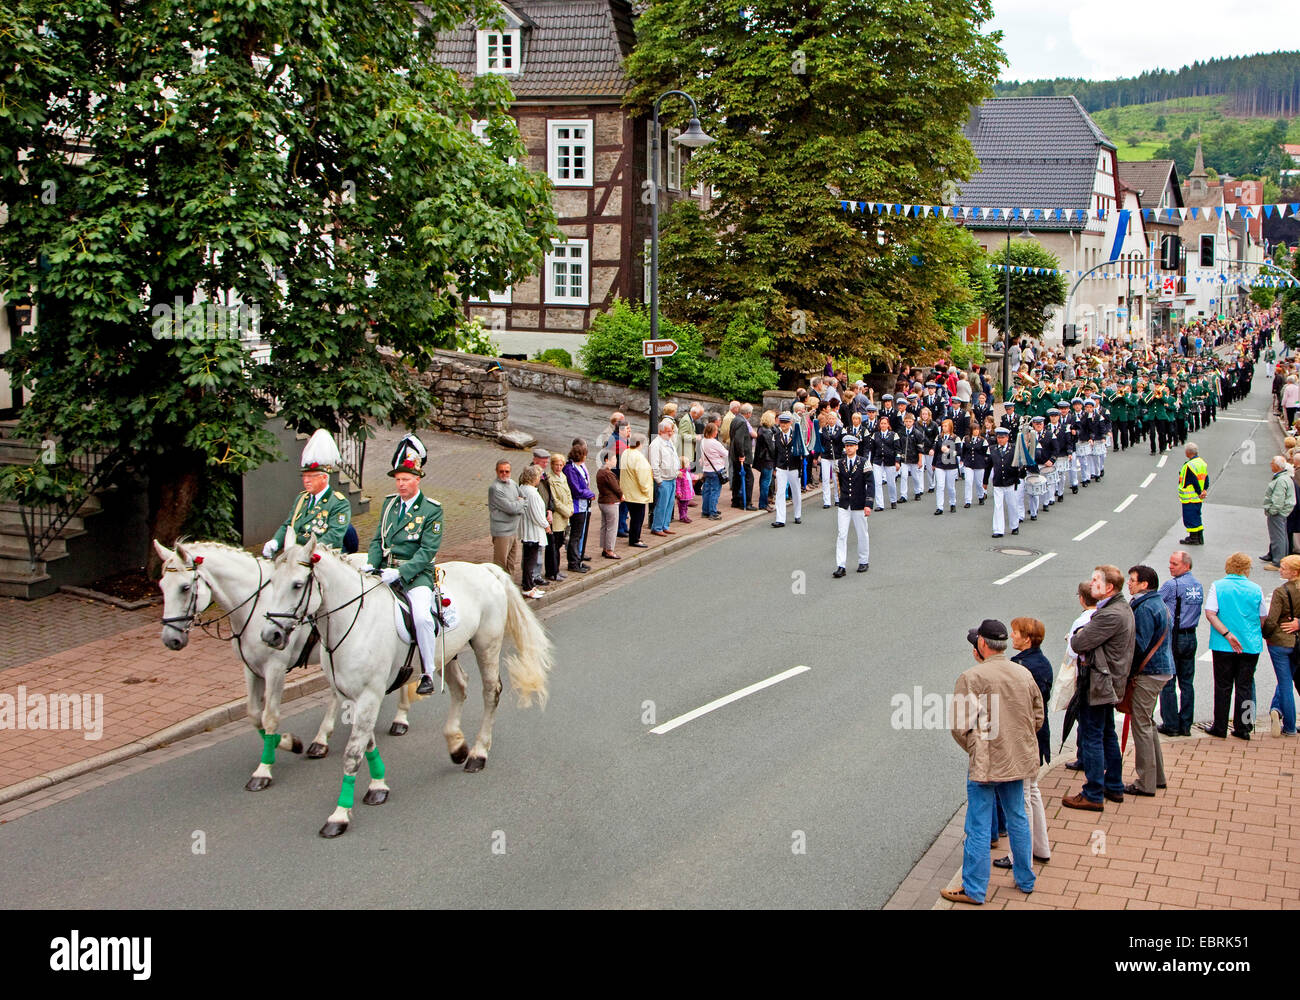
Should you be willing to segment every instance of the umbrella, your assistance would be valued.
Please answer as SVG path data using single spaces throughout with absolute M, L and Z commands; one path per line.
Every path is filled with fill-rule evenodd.
M 1130 726 L 1131 718 L 1129 714 L 1124 714 L 1124 719 L 1122 728 L 1121 743 L 1121 755 L 1125 751 L 1130 730 Z
M 1062 727 L 1061 746 L 1059 752 L 1063 750 L 1065 741 L 1073 728 L 1077 719 L 1078 709 L 1078 688 L 1075 692 L 1066 708 Z

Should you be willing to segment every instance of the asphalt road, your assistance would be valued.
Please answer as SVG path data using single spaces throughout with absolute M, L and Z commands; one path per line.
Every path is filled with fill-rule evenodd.
M 170 759 L 0 826 L 5 907 L 431 907 L 879 907 L 965 799 L 965 758 L 943 727 L 896 728 L 899 700 L 951 692 L 956 675 L 973 663 L 963 635 L 983 618 L 1032 615 L 1046 621 L 1048 658 L 1059 661 L 1065 632 L 1078 611 L 1073 591 L 1097 563 L 1152 562 L 1164 580 L 1168 552 L 1181 535 L 1175 487 L 1181 449 L 1160 468 L 1144 447 L 1109 456 L 1106 477 L 1011 537 L 990 539 L 991 504 L 935 518 L 932 498 L 871 516 L 871 571 L 833 580 L 834 512 L 806 502 L 804 524 L 774 531 L 762 519 L 551 610 L 545 622 L 558 648 L 551 703 L 545 712 L 515 708 L 506 687 L 487 770 L 468 776 L 445 757 L 439 697 L 416 706 L 408 736 L 380 738 L 394 794 L 383 807 L 356 806 L 352 830 L 336 842 L 316 837 L 338 794 L 344 726 L 335 733 L 335 751 L 324 761 L 279 758 L 274 787 L 257 795 L 242 791 L 261 742 L 243 726 L 209 749 Z M 1257 556 L 1264 527 L 1259 507 L 1277 437 L 1264 419 L 1268 392 L 1261 365 L 1254 395 L 1196 438 L 1214 476 L 1206 549 L 1196 551 L 1198 577 L 1209 585 L 1233 545 Z M 811 668 L 660 734 L 649 730 L 723 696 L 801 665 Z M 286 726 L 308 737 L 319 719 L 316 709 L 293 714 Z M 465 732 L 477 725 L 478 677 L 467 653 L 472 685 Z M 1200 671 L 1198 719 L 1209 714 L 1208 668 Z M 1003 585 L 993 583 L 1050 551 L 1056 555 Z M 1272 696 L 1266 656 L 1258 677 L 1261 701 Z M 1102 519 L 1107 522 L 1079 542 L 1073 538 Z M 1017 546 L 1030 554 L 1003 554 L 997 546 Z M 207 853 L 193 853 L 198 830 Z

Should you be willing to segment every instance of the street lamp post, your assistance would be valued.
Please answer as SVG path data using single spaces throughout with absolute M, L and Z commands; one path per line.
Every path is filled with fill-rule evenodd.
M 1004 341 L 1001 366 L 1002 397 L 1004 402 L 1009 398 L 1009 364 L 1008 357 L 1011 344 L 1010 324 L 1011 228 L 1012 216 L 1007 212 L 1007 229 L 1006 252 L 1004 260 L 1006 279 L 1004 284 L 1005 292 L 1004 326 L 1003 333 Z M 1022 236 L 1027 239 L 1033 239 L 1026 219 Z
M 696 101 L 688 94 L 679 90 L 671 90 L 659 96 L 654 102 L 651 157 L 651 204 L 652 226 L 650 280 L 650 336 L 652 340 L 658 340 L 658 246 L 660 133 L 659 112 L 661 101 L 670 96 L 681 96 L 691 104 L 691 115 L 686 132 L 674 139 L 679 145 L 691 148 L 703 147 L 715 141 L 701 129 Z M 661 358 L 651 358 L 652 366 L 649 397 L 649 433 L 652 441 L 658 430 L 658 374 Z

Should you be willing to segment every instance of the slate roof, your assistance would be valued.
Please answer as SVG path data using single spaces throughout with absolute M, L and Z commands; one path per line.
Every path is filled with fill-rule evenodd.
M 1121 182 L 1131 189 L 1142 192 L 1140 205 L 1144 208 L 1158 208 L 1164 190 L 1173 175 L 1174 207 L 1181 207 L 1183 203 L 1181 187 L 1177 181 L 1175 163 L 1170 159 L 1140 161 L 1123 161 L 1119 163 L 1119 175 Z
M 632 6 L 627 0 L 512 0 L 508 7 L 533 24 L 522 33 L 522 73 L 504 75 L 517 100 L 623 98 L 630 86 L 621 64 L 635 43 Z M 468 21 L 456 30 L 438 33 L 439 62 L 468 78 L 474 77 L 477 67 L 476 25 Z
M 1057 208 L 1091 210 L 1098 150 L 1116 148 L 1073 96 L 990 99 L 973 110 L 964 131 L 980 161 L 980 170 L 960 186 L 957 205 L 987 207 Z M 1031 228 L 1045 230 L 1081 230 L 1087 219 L 1034 219 Z M 965 224 L 972 229 L 1006 229 L 1004 220 L 969 218 Z

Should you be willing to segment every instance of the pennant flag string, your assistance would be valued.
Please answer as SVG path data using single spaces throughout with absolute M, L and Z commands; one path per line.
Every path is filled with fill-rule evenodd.
M 840 199 L 841 210 L 848 213 L 960 219 L 979 219 L 1008 222 L 1042 221 L 1075 222 L 1091 219 L 1107 221 L 1125 209 L 1113 208 L 1090 209 L 1057 207 L 938 205 L 874 202 Z M 1169 223 L 1188 220 L 1198 221 L 1203 217 L 1257 219 L 1300 215 L 1300 203 L 1272 203 L 1274 204 L 1144 208 L 1139 211 L 1146 221 L 1161 221 Z

